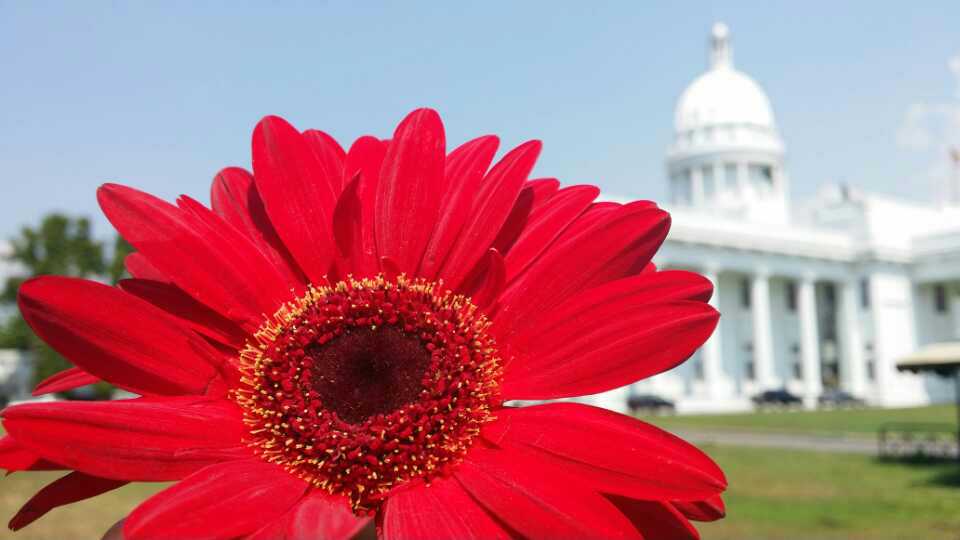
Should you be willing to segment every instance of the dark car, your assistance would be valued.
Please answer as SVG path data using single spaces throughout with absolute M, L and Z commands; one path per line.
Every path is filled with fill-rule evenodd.
M 854 396 L 848 392 L 837 389 L 827 389 L 818 397 L 818 402 L 821 407 L 826 407 L 849 408 L 862 407 L 866 405 L 863 400 Z
M 786 390 L 787 389 L 781 389 L 777 390 L 771 390 L 765 391 L 752 397 L 752 400 L 757 407 L 787 407 L 798 406 L 802 404 L 802 399 Z
M 670 401 L 654 395 L 634 395 L 627 398 L 627 405 L 631 412 L 636 413 L 671 413 L 675 412 L 675 404 Z

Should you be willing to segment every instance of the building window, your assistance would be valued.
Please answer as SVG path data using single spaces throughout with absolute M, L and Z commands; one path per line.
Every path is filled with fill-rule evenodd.
M 677 204 L 690 204 L 692 200 L 692 183 L 690 169 L 686 169 L 677 173 L 672 176 L 673 190 L 673 202 Z
M 869 381 L 874 381 L 876 377 L 875 369 L 874 354 L 874 346 L 872 342 L 867 342 L 864 347 L 866 352 L 865 357 L 866 372 L 866 376 Z
M 833 283 L 823 283 L 823 299 L 825 311 L 829 312 L 833 311 L 836 304 L 836 291 Z
M 864 310 L 870 309 L 871 302 L 870 291 L 870 283 L 868 278 L 861 278 L 860 283 L 860 300 L 861 306 Z
M 741 281 L 741 306 L 746 309 L 749 309 L 751 306 L 751 283 L 749 278 L 745 277 Z
M 790 349 L 792 360 L 792 364 L 793 378 L 797 380 L 802 379 L 802 364 L 800 356 L 801 347 L 798 343 L 794 343 L 790 345 Z
M 731 190 L 735 190 L 738 186 L 737 169 L 737 165 L 734 163 L 726 163 L 724 166 L 724 178 L 726 187 Z
M 948 309 L 947 287 L 943 284 L 936 284 L 934 287 L 934 294 L 935 308 L 938 313 L 947 313 Z
M 708 199 L 714 195 L 716 188 L 714 174 L 714 170 L 712 165 L 707 165 L 703 167 L 702 166 L 701 175 L 702 186 L 704 197 Z
M 793 312 L 797 312 L 797 287 L 795 282 L 790 281 L 786 283 L 786 302 L 788 311 Z
M 696 380 L 701 381 L 705 379 L 704 367 L 702 359 L 698 357 L 694 361 L 694 376 Z
M 755 380 L 755 372 L 754 351 L 753 342 L 748 342 L 744 344 L 744 349 L 748 355 L 744 365 L 744 372 L 746 380 Z
M 768 189 L 773 186 L 773 174 L 772 169 L 769 165 L 751 164 L 748 167 L 748 173 L 751 185 L 761 189 Z

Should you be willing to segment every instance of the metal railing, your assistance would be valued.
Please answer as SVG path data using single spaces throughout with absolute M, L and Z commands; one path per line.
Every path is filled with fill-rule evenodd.
M 960 458 L 960 436 L 955 425 L 947 423 L 894 422 L 882 425 L 878 433 L 878 454 L 881 459 L 922 459 L 941 460 L 956 459 Z

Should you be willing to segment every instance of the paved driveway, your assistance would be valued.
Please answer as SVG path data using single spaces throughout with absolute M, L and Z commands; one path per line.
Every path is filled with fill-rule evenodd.
M 722 429 L 718 430 L 706 429 L 676 429 L 671 431 L 677 435 L 693 443 L 702 444 L 730 445 L 769 448 L 777 448 L 831 452 L 862 454 L 877 454 L 877 442 L 871 438 L 817 435 L 768 433 Z

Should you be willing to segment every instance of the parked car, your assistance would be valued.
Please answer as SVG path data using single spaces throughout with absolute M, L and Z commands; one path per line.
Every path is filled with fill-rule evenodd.
M 790 407 L 802 405 L 802 399 L 785 389 L 771 390 L 765 391 L 752 397 L 752 401 L 758 408 L 769 407 Z
M 665 399 L 658 396 L 645 394 L 630 396 L 627 401 L 627 405 L 630 411 L 634 413 L 644 413 L 671 414 L 675 412 L 675 406 L 674 402 Z
M 818 403 L 820 407 L 827 407 L 848 408 L 863 407 L 866 405 L 864 400 L 860 399 L 845 391 L 837 389 L 827 389 L 818 397 Z

